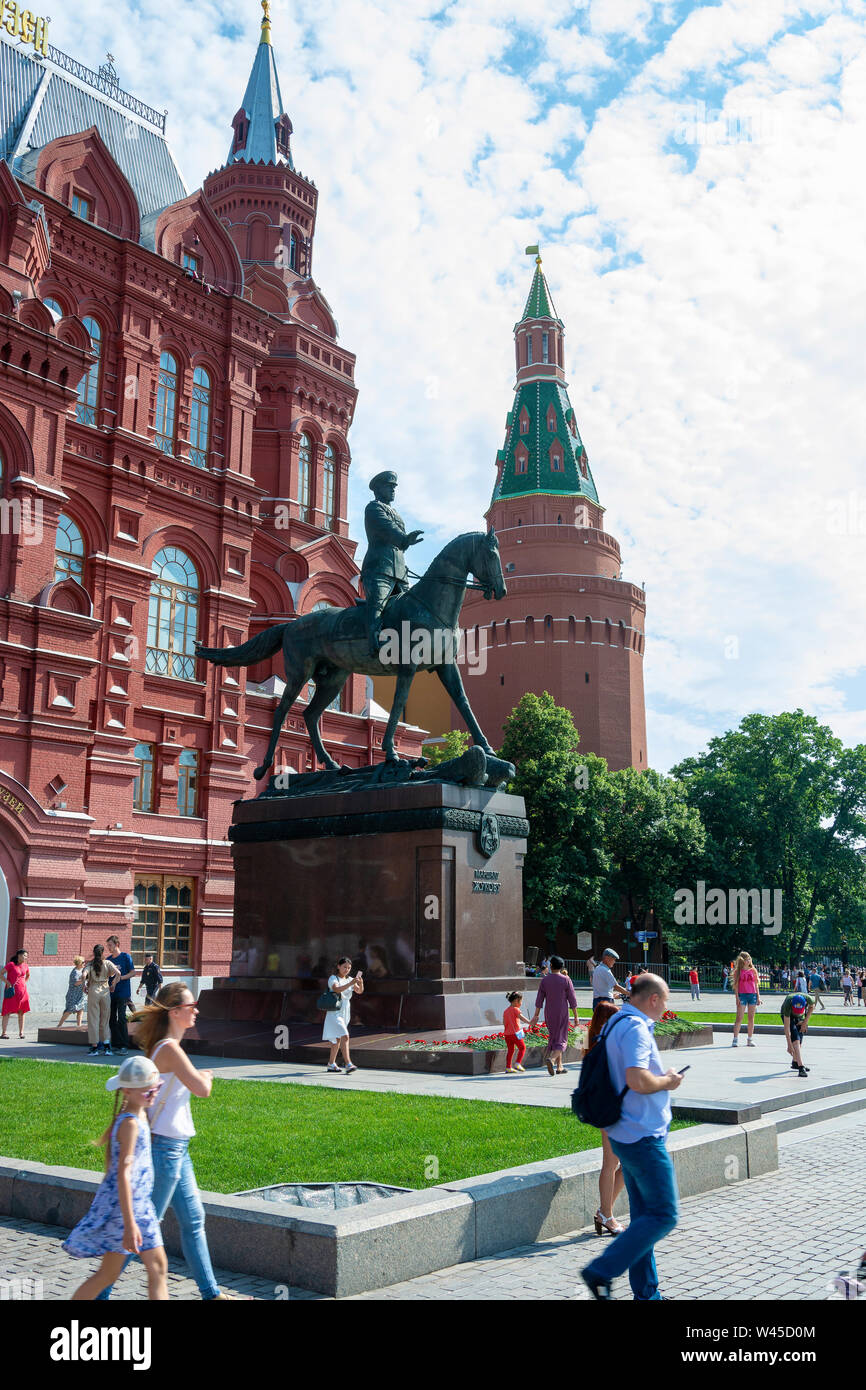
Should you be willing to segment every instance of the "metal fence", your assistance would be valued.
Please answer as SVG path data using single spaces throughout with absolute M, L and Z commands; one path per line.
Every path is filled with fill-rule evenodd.
M 689 966 L 677 963 L 671 964 L 648 962 L 650 970 L 664 979 L 672 991 L 690 991 Z M 720 991 L 724 988 L 723 962 L 700 965 L 698 971 L 700 988 L 707 991 Z M 793 987 L 793 982 L 785 983 L 774 982 L 772 978 L 775 968 L 759 962 L 755 964 L 762 992 L 787 994 Z M 565 958 L 565 967 L 576 987 L 588 987 L 590 983 L 587 960 L 582 959 Z M 626 961 L 621 959 L 614 964 L 613 971 L 615 977 L 622 982 L 644 965 L 644 961 Z M 841 993 L 841 970 L 826 964 L 824 970 L 828 991 Z M 862 962 L 849 961 L 849 968 L 856 979 L 857 972 L 861 969 L 866 969 L 866 960 Z M 806 965 L 807 981 L 811 967 Z

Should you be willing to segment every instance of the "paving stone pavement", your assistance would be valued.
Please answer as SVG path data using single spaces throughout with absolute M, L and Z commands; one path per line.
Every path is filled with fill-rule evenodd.
M 866 1245 L 866 1221 L 861 1219 L 866 1115 L 859 1113 L 781 1136 L 779 1172 L 683 1201 L 679 1228 L 661 1244 L 657 1259 L 666 1296 L 682 1300 L 789 1301 L 836 1299 L 830 1283 L 839 1272 L 854 1270 Z M 579 1232 L 451 1268 L 359 1296 L 355 1300 L 535 1300 L 590 1299 L 587 1291 L 576 1287 L 578 1270 L 593 1256 L 599 1239 L 591 1232 Z M 67 1299 L 89 1269 L 89 1262 L 73 1260 L 60 1249 L 65 1231 L 36 1223 L 0 1219 L 0 1279 L 42 1278 L 44 1299 Z M 256 1300 L 289 1299 L 319 1300 L 321 1296 L 261 1279 L 216 1271 L 225 1291 Z M 197 1300 L 198 1292 L 178 1259 L 170 1259 L 170 1297 Z M 147 1293 L 142 1269 L 133 1264 L 118 1283 L 117 1298 L 140 1301 Z M 630 1298 L 626 1279 L 617 1282 L 615 1298 Z M 797 1248 L 805 1251 L 803 1260 L 794 1260 Z
M 19 1296 L 13 1281 L 42 1280 L 42 1297 L 46 1300 L 68 1300 L 74 1291 L 95 1268 L 95 1261 L 76 1259 L 66 1254 L 60 1247 L 68 1232 L 58 1227 L 12 1218 L 0 1218 L 0 1298 Z M 274 1281 L 215 1269 L 216 1278 L 224 1292 L 242 1299 L 265 1300 L 290 1297 L 286 1286 L 274 1286 Z M 170 1299 L 199 1300 L 197 1285 L 187 1276 L 185 1261 L 169 1256 L 168 1286 Z M 116 1284 L 114 1297 L 119 1300 L 147 1300 L 146 1280 L 143 1267 L 136 1261 L 128 1267 Z M 316 1300 L 321 1296 L 305 1290 L 292 1289 L 292 1299 Z M 9 1292 L 5 1294 L 2 1281 L 10 1281 Z
M 866 1219 L 861 1218 L 866 1131 L 866 1116 L 862 1113 L 781 1135 L 779 1172 L 683 1201 L 679 1226 L 656 1251 L 663 1293 L 676 1300 L 790 1301 L 839 1299 L 831 1287 L 834 1276 L 855 1269 L 866 1246 Z M 574 1233 L 361 1295 L 356 1299 L 524 1299 L 592 1301 L 577 1272 L 593 1258 L 599 1239 L 592 1231 Z M 623 1300 L 631 1297 L 626 1277 L 615 1282 L 614 1297 Z M 794 1251 L 805 1248 L 805 1258 L 795 1262 Z

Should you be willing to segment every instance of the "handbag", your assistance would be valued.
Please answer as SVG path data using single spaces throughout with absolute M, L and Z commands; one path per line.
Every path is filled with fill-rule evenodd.
M 339 1010 L 341 1002 L 341 997 L 328 988 L 319 997 L 316 1002 L 317 1009 L 327 1012 Z
M 3 997 L 5 1001 L 15 996 L 15 990 L 13 986 L 7 984 L 4 989 L 4 993 Z

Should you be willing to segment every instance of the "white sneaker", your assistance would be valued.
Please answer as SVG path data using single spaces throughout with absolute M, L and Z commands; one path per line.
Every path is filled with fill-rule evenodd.
M 738 1046 L 738 1040 L 736 1037 L 732 1039 L 732 1043 L 731 1046 L 735 1048 Z
M 330 1073 L 342 1073 L 342 1068 L 335 1063 L 329 1063 L 326 1070 Z
M 747 1039 L 747 1045 L 748 1047 L 752 1047 L 757 1046 L 752 1038 L 748 1038 L 750 1039 Z

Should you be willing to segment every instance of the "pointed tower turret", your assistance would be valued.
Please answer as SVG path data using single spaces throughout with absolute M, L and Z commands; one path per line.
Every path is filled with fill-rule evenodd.
M 290 150 L 291 123 L 283 107 L 279 81 L 271 40 L 269 0 L 262 0 L 263 16 L 260 41 L 241 107 L 232 121 L 234 135 L 227 163 L 238 162 L 293 165 Z
M 233 136 L 226 164 L 204 181 L 204 190 L 216 212 L 227 227 L 246 267 L 262 266 L 262 276 L 247 276 L 248 291 L 254 300 L 270 310 L 274 307 L 273 291 L 263 290 L 261 282 L 276 273 L 287 285 L 311 278 L 314 235 L 318 194 L 314 183 L 296 170 L 291 151 L 292 123 L 284 109 L 271 36 L 269 0 L 261 0 L 263 11 L 260 39 L 241 106 L 232 120 Z
M 549 691 L 558 703 L 572 710 L 583 750 L 604 756 L 612 768 L 648 766 L 642 668 L 644 641 L 645 597 L 642 588 L 621 578 L 620 544 L 602 528 L 604 514 L 569 395 L 564 369 L 564 326 L 555 309 L 537 247 L 526 248 L 537 260 L 523 316 L 514 327 L 517 375 L 513 405 L 507 417 L 504 448 L 498 451 L 496 480 L 487 519 L 497 531 L 508 596 L 497 603 L 470 592 L 462 610 L 466 628 L 476 627 L 486 648 L 487 667 L 472 693 L 473 707 L 483 729 L 496 745 L 506 718 L 524 693 Z
M 558 499 L 556 515 L 561 515 L 563 499 L 592 507 L 592 524 L 601 525 L 602 510 L 567 388 L 564 371 L 564 325 L 556 313 L 542 266 L 540 254 L 536 254 L 536 267 L 523 315 L 514 328 L 517 377 L 514 403 L 506 421 L 505 445 L 497 454 L 497 477 L 492 501 L 536 495 Z
M 349 432 L 357 396 L 354 380 L 355 355 L 337 343 L 338 329 L 332 308 L 311 275 L 318 195 L 315 185 L 295 168 L 290 145 L 292 125 L 283 105 L 272 40 L 269 0 L 262 0 L 263 17 L 259 42 L 240 108 L 232 121 L 233 136 L 227 163 L 204 180 L 204 192 L 235 244 L 244 268 L 244 297 L 269 313 L 274 321 L 268 358 L 258 369 L 256 383 L 259 399 L 254 440 L 256 480 L 266 491 L 274 529 L 274 554 L 287 543 L 294 548 L 307 547 L 326 532 L 348 541 Z

